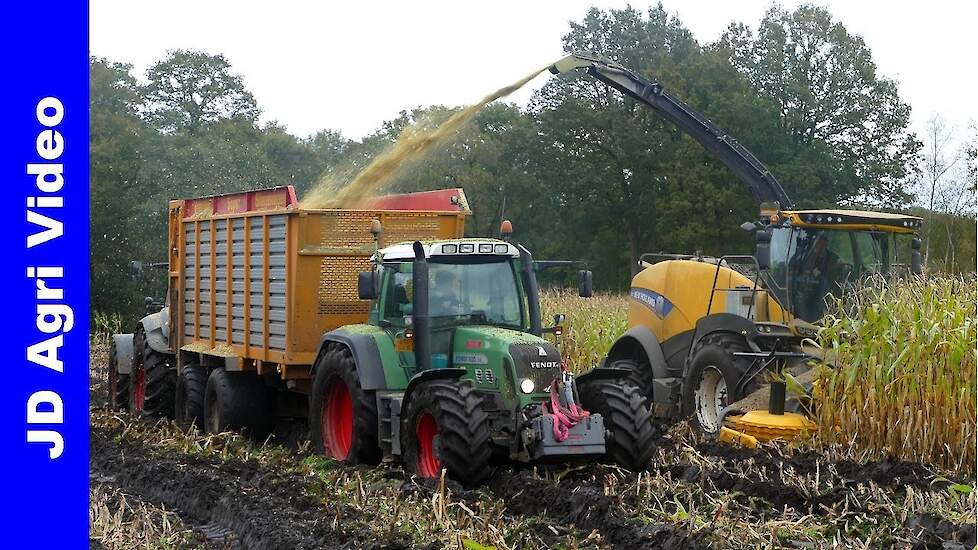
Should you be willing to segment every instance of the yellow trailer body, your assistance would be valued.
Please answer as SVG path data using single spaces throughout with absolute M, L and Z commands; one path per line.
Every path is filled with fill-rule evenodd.
M 357 273 L 369 269 L 370 258 L 377 248 L 404 241 L 463 237 L 468 207 L 461 188 L 379 198 L 363 209 L 302 209 L 291 186 L 228 195 L 171 201 L 169 213 L 170 340 L 180 355 L 199 354 L 218 361 L 223 358 L 226 370 L 258 370 L 274 368 L 283 379 L 306 379 L 323 334 L 340 326 L 367 322 L 369 302 L 357 299 Z M 370 231 L 371 221 L 380 220 L 383 230 L 377 243 Z M 178 366 L 190 361 L 181 356 Z

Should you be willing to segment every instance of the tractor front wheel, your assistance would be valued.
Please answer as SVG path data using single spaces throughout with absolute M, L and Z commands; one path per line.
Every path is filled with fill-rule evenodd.
M 108 372 L 108 379 L 109 385 L 108 398 L 110 410 L 117 411 L 123 411 L 128 409 L 129 405 L 129 374 L 123 374 L 119 373 L 119 364 L 118 351 L 114 339 L 110 349 Z
M 618 464 L 632 471 L 641 471 L 648 467 L 655 447 L 657 430 L 645 394 L 627 379 L 619 380 L 598 380 L 580 385 L 579 392 L 582 404 L 586 410 L 600 414 L 611 437 L 606 443 L 607 454 Z
M 438 477 L 443 469 L 447 470 L 447 475 L 467 487 L 477 486 L 485 480 L 489 473 L 489 461 L 491 456 L 489 418 L 483 409 L 481 399 L 468 381 L 452 381 L 436 380 L 421 384 L 412 394 L 403 416 L 401 430 L 403 458 L 407 468 L 418 476 L 430 478 Z
M 310 436 L 316 451 L 342 461 L 353 464 L 374 464 L 379 462 L 382 456 L 378 441 L 378 421 L 374 391 L 362 390 L 356 370 L 356 362 L 346 346 L 331 346 L 318 361 L 310 404 L 309 422 Z
M 134 360 L 128 382 L 129 411 L 137 417 L 160 418 L 172 418 L 174 410 L 175 371 L 171 367 L 171 356 L 154 350 L 149 346 L 144 330 L 138 329 L 134 338 Z

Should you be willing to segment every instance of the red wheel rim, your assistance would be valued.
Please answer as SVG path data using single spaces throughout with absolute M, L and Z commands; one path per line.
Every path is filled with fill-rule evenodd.
M 134 378 L 133 404 L 134 412 L 138 413 L 143 410 L 145 397 L 145 373 L 143 367 L 138 367 L 133 374 Z
M 434 446 L 434 439 L 438 432 L 438 426 L 432 414 L 428 413 L 424 413 L 418 420 L 416 426 L 416 434 L 418 441 L 418 451 L 417 470 L 418 474 L 424 477 L 436 477 L 440 474 L 441 468 L 440 461 L 435 453 Z
M 327 453 L 332 457 L 338 460 L 345 460 L 348 456 L 352 445 L 353 425 L 353 412 L 351 395 L 345 384 L 341 381 L 335 381 L 328 387 L 321 411 L 321 433 Z

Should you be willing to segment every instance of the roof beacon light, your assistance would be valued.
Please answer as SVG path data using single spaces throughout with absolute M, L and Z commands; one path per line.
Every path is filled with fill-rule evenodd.
M 502 220 L 500 227 L 500 234 L 502 239 L 507 239 L 512 236 L 513 230 L 513 226 L 510 220 Z

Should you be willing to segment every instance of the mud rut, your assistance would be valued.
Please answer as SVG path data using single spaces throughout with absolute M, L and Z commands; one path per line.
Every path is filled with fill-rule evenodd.
M 315 479 L 281 471 L 253 460 L 221 460 L 152 447 L 118 437 L 121 428 L 91 432 L 91 467 L 93 480 L 112 483 L 150 502 L 160 503 L 175 512 L 214 548 L 416 548 L 407 535 L 380 540 L 363 524 L 372 518 L 357 519 L 355 511 L 316 497 L 322 492 Z M 789 507 L 802 513 L 820 514 L 844 506 L 850 513 L 869 511 L 849 509 L 846 487 L 871 481 L 895 492 L 909 487 L 934 490 L 932 475 L 922 465 L 887 460 L 858 464 L 846 461 L 831 463 L 812 452 L 787 457 L 702 442 L 695 450 L 706 457 L 722 458 L 727 465 L 750 460 L 752 465 L 740 472 L 721 467 L 706 469 L 683 461 L 658 464 L 652 472 L 703 486 L 705 492 L 715 489 L 734 492 L 736 500 L 769 513 Z M 582 539 L 595 530 L 604 544 L 617 548 L 651 548 L 688 549 L 712 547 L 709 527 L 692 533 L 674 523 L 642 523 L 623 516 L 619 503 L 636 504 L 637 496 L 605 496 L 604 479 L 610 468 L 590 464 L 572 471 L 556 482 L 541 478 L 527 467 L 498 467 L 484 489 L 504 503 L 507 516 L 539 516 L 537 535 L 545 542 L 558 544 L 567 540 L 561 536 L 574 531 Z M 975 525 L 956 525 L 940 518 L 926 515 L 908 519 L 907 527 L 919 541 L 914 548 L 941 548 L 943 541 L 960 541 L 966 549 L 975 546 Z M 801 475 L 819 472 L 830 490 L 814 495 L 772 480 L 785 470 Z M 404 479 L 401 491 L 434 491 L 434 483 L 409 482 L 398 468 L 388 471 L 389 476 Z M 477 494 L 453 485 L 454 498 L 464 501 L 478 500 Z M 665 454 L 679 455 L 669 438 L 660 441 Z M 660 495 L 666 501 L 675 495 Z

